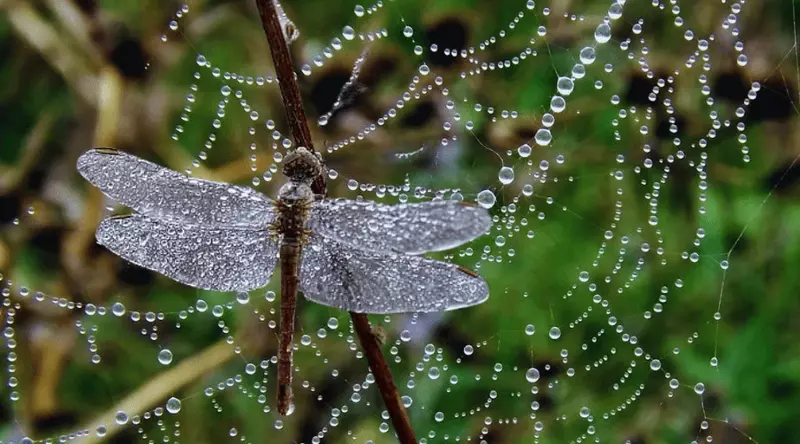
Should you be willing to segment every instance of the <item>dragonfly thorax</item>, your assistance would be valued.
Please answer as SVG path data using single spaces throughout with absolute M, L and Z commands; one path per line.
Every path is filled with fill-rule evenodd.
M 284 160 L 282 170 L 283 174 L 289 178 L 294 182 L 300 182 L 309 183 L 321 173 L 322 169 L 322 164 L 319 157 L 304 147 L 299 147 L 288 154 Z
M 314 199 L 314 195 L 309 184 L 302 182 L 291 181 L 285 184 L 280 188 L 278 196 L 279 200 L 286 206 L 291 207 L 301 206 L 306 207 L 312 203 Z

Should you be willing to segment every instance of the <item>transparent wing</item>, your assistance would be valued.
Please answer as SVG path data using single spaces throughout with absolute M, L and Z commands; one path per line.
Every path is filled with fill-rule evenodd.
M 380 314 L 408 312 L 430 312 L 456 309 L 482 303 L 488 298 L 489 291 L 486 282 L 474 272 L 453 264 L 414 256 L 354 248 L 334 239 L 313 235 L 303 249 L 300 270 L 300 288 L 308 299 L 321 304 L 349 311 Z
M 217 229 L 195 226 L 183 226 L 155 220 L 141 215 L 136 214 L 129 216 L 109 218 L 102 221 L 96 232 L 97 241 L 125 260 L 160 273 L 189 286 L 216 291 L 252 290 L 265 286 L 274 270 L 277 258 L 277 243 L 270 239 L 266 231 L 238 229 Z
M 272 200 L 251 188 L 192 178 L 129 154 L 111 149 L 93 149 L 80 156 L 77 163 L 77 168 L 81 175 L 108 196 L 140 213 L 159 220 L 217 227 L 239 227 L 264 228 L 275 219 Z
M 341 199 L 329 199 L 315 203 L 312 208 L 308 226 L 314 232 L 365 249 L 416 254 L 431 251 L 441 251 L 456 247 L 486 233 L 491 226 L 492 220 L 486 209 L 480 207 L 452 201 L 436 201 L 409 204 L 387 205 L 366 201 L 356 201 Z

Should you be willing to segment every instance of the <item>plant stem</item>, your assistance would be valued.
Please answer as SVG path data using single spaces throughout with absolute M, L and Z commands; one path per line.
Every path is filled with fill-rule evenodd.
M 262 25 L 266 35 L 270 50 L 289 127 L 296 146 L 302 146 L 314 152 L 313 143 L 302 100 L 291 58 L 274 2 L 270 0 L 256 0 Z M 326 191 L 326 182 L 324 174 L 316 178 L 312 188 L 315 193 L 324 195 Z
M 401 401 L 398 390 L 386 361 L 381 351 L 380 344 L 371 329 L 367 316 L 362 313 L 349 312 L 358 337 L 365 351 L 370 368 L 374 376 L 385 405 L 400 442 L 404 444 L 417 443 L 416 438 L 405 408 Z
M 303 106 L 301 97 L 289 51 L 273 0 L 255 0 L 270 49 L 289 126 L 296 146 L 303 146 L 312 151 L 314 150 L 307 118 Z M 366 354 L 370 369 L 373 374 L 395 430 L 402 444 L 416 444 L 417 441 L 407 413 L 402 403 L 387 362 L 383 356 L 377 338 L 372 334 L 367 316 L 362 313 L 350 313 L 357 335 Z M 325 195 L 327 190 L 324 175 L 320 175 L 311 187 L 316 194 Z

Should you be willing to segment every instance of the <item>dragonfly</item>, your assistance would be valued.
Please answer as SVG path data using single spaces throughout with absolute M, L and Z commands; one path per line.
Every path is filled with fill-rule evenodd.
M 280 267 L 280 324 L 276 407 L 281 415 L 288 415 L 293 407 L 291 389 L 293 334 L 298 289 L 310 301 L 345 311 L 372 314 L 447 311 L 479 304 L 488 299 L 489 287 L 478 273 L 453 263 L 425 258 L 422 253 L 453 249 L 488 232 L 493 222 L 487 210 L 471 203 L 444 200 L 388 205 L 370 201 L 323 197 L 312 193 L 311 181 L 325 170 L 320 157 L 302 146 L 286 154 L 281 169 L 287 180 L 273 200 L 253 188 L 191 177 L 130 154 L 112 148 L 96 148 L 83 153 L 76 162 L 79 173 L 111 199 L 133 210 L 132 214 L 105 218 L 96 229 L 96 241 L 127 261 L 159 273 L 185 285 L 212 291 L 249 291 L 266 287 L 278 263 Z

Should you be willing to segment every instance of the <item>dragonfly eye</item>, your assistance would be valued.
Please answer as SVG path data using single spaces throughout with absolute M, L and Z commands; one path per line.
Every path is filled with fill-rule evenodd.
M 298 147 L 297 149 L 288 154 L 284 160 L 282 170 L 284 175 L 295 181 L 306 182 L 313 180 L 316 176 L 320 174 L 322 168 L 319 158 L 304 147 Z

